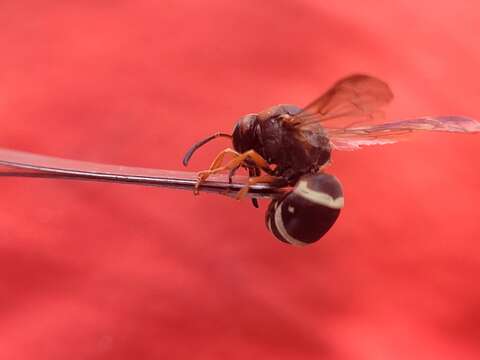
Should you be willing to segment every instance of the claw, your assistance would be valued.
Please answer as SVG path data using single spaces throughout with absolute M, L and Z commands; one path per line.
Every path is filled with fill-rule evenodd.
M 236 199 L 239 200 L 243 199 L 247 194 L 249 190 L 249 186 L 247 185 L 246 185 L 240 190 L 239 190 L 236 196 Z
M 198 172 L 197 177 L 197 181 L 194 188 L 194 195 L 199 195 L 199 189 L 202 183 L 206 181 L 208 178 L 208 177 L 214 172 L 210 170 L 206 170 L 204 171 Z

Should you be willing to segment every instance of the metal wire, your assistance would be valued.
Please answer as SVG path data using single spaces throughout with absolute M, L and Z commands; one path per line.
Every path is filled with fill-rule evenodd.
M 0 171 L 0 176 L 25 177 L 55 179 L 101 181 L 161 187 L 193 191 L 197 181 L 196 173 L 190 172 L 111 165 L 65 159 L 7 149 L 0 148 L 0 166 L 7 167 L 5 171 Z M 234 196 L 246 184 L 247 176 L 235 176 L 230 184 L 226 175 L 214 175 L 201 185 L 200 191 L 230 196 Z M 250 187 L 248 196 L 259 198 L 275 198 L 280 196 L 284 193 L 285 189 L 272 186 L 268 184 L 255 184 Z

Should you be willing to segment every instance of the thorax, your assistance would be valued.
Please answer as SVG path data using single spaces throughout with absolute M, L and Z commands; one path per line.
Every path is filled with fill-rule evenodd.
M 250 114 L 245 116 L 238 122 L 234 132 L 233 142 L 236 150 L 242 152 L 253 149 L 270 163 L 276 165 L 276 175 L 293 182 L 300 176 L 304 174 L 317 172 L 320 166 L 327 162 L 330 157 L 330 149 L 328 139 L 321 131 L 305 131 L 292 127 L 284 118 L 298 114 L 300 108 L 290 105 L 278 105 L 258 114 Z

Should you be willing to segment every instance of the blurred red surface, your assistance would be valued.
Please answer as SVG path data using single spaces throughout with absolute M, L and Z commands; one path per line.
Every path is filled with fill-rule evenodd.
M 479 233 L 480 173 L 478 163 L 480 136 L 435 135 L 420 136 L 413 142 L 348 153 L 335 153 L 330 171 L 343 181 L 347 204 L 336 226 L 316 245 L 300 249 L 280 243 L 263 226 L 264 209 L 253 209 L 250 204 L 208 195 L 193 197 L 191 193 L 120 185 L 20 179 L 0 179 L 0 359 L 215 359 L 478 359 L 480 355 L 480 256 Z M 0 146 L 76 159 L 137 166 L 179 169 L 184 151 L 195 141 L 217 130 L 229 131 L 239 116 L 279 103 L 306 104 L 338 78 L 354 72 L 370 73 L 389 81 L 397 96 L 387 115 L 393 119 L 429 114 L 461 114 L 480 118 L 480 86 L 476 75 L 480 64 L 479 23 L 480 4 L 474 1 L 317 1 L 102 1 L 18 1 L 0 3 Z M 214 154 L 228 144 L 223 139 L 195 155 L 193 169 L 206 168 Z

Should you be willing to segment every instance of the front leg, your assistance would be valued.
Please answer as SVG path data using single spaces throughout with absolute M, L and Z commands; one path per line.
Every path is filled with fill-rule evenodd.
M 197 177 L 198 175 L 197 183 L 194 189 L 194 194 L 198 196 L 198 189 L 201 182 L 205 181 L 208 177 L 210 172 L 212 172 L 219 168 L 221 165 L 225 156 L 225 155 L 229 154 L 235 157 L 239 156 L 241 154 L 236 151 L 230 148 L 226 148 L 217 155 L 210 166 L 209 169 L 198 173 Z
M 214 161 L 209 169 L 198 173 L 198 178 L 197 183 L 194 190 L 195 194 L 198 194 L 199 188 L 202 182 L 206 181 L 209 176 L 223 171 L 232 171 L 237 168 L 243 165 L 248 166 L 247 161 L 251 161 L 259 168 L 263 170 L 268 173 L 274 172 L 273 171 L 268 163 L 263 157 L 253 150 L 250 150 L 240 154 L 231 149 L 227 149 L 220 153 Z M 227 163 L 227 164 L 223 166 L 219 166 L 219 165 L 223 159 L 223 156 L 227 153 L 231 154 L 235 157 Z

